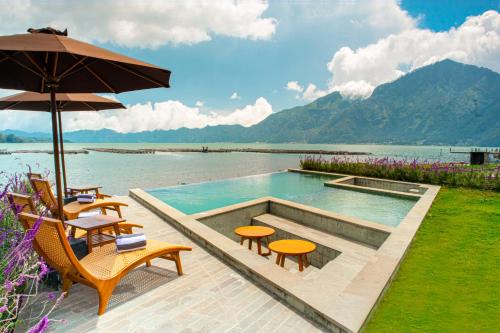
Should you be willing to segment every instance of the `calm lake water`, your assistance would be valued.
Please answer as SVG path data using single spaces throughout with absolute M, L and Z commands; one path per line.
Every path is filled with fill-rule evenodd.
M 294 154 L 230 153 L 165 153 L 141 155 L 137 154 L 119 154 L 90 152 L 89 154 L 67 155 L 66 160 L 69 185 L 99 184 L 103 186 L 105 193 L 121 195 L 127 194 L 129 188 L 141 188 L 145 189 L 160 188 L 175 185 L 273 172 L 299 166 L 300 155 Z M 453 161 L 466 161 L 469 156 L 460 154 L 449 154 L 449 146 L 406 146 L 384 145 L 349 145 L 327 144 L 257 144 L 211 143 L 208 148 L 263 148 L 340 150 L 373 153 L 372 157 L 416 158 L 432 160 Z M 53 156 L 48 154 L 13 154 L 11 155 L 0 155 L 0 171 L 15 172 L 27 171 L 27 165 L 31 165 L 33 170 L 53 170 Z M 127 143 L 85 144 L 67 143 L 65 149 L 77 149 L 88 147 L 141 148 L 192 147 L 199 148 L 203 144 L 175 144 Z M 31 143 L 29 144 L 0 144 L 0 150 L 41 149 L 51 150 L 51 143 Z

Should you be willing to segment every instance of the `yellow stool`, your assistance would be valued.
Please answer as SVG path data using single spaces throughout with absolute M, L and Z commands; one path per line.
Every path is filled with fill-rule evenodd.
M 302 272 L 304 265 L 308 268 L 309 264 L 307 257 L 307 254 L 315 251 L 316 247 L 315 243 L 303 240 L 292 239 L 288 240 L 283 240 L 275 241 L 269 244 L 269 250 L 277 253 L 276 265 L 284 266 L 284 261 L 286 256 L 298 256 L 299 271 Z
M 268 253 L 262 254 L 261 247 L 261 242 L 262 238 L 272 236 L 275 232 L 275 230 L 269 227 L 259 226 L 244 226 L 234 229 L 235 234 L 241 237 L 240 244 L 243 245 L 244 240 L 248 238 L 249 242 L 248 247 L 250 251 L 252 248 L 252 241 L 255 240 L 257 241 L 258 254 L 261 255 L 267 256 L 271 254 L 270 250 Z M 269 245 L 269 238 L 268 243 Z

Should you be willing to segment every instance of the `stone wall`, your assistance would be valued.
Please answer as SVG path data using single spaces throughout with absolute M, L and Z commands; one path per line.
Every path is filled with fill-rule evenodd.
M 305 210 L 294 205 L 291 205 L 270 201 L 269 213 L 275 215 L 291 220 L 300 224 L 332 234 L 340 236 L 378 248 L 386 239 L 390 233 L 379 229 L 371 228 L 367 226 L 339 219 L 310 210 Z

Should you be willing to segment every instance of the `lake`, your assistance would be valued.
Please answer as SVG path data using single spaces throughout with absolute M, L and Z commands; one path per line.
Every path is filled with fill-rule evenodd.
M 142 154 L 119 154 L 92 152 L 88 154 L 66 155 L 66 162 L 69 185 L 99 184 L 103 186 L 105 193 L 120 195 L 128 194 L 128 188 L 141 188 L 145 189 L 160 188 L 175 185 L 273 172 L 299 166 L 300 155 L 294 154 L 230 153 L 172 153 Z M 468 155 L 449 153 L 449 146 L 418 146 L 372 145 L 316 144 L 267 144 L 261 143 L 247 144 L 225 143 L 196 144 L 156 143 L 105 143 L 101 144 L 83 143 L 66 143 L 65 149 L 80 149 L 85 147 L 142 148 L 171 148 L 190 147 L 199 148 L 203 145 L 213 148 L 254 148 L 339 150 L 372 153 L 371 157 L 388 157 L 413 159 L 451 161 L 467 161 Z M 10 155 L 0 155 L 0 171 L 15 172 L 25 172 L 28 164 L 35 170 L 53 170 L 53 156 L 48 154 L 14 154 Z M 52 149 L 51 143 L 24 143 L 22 144 L 0 144 L 0 149 L 14 150 L 27 149 Z M 362 155 L 353 158 L 364 158 Z M 462 147 L 452 147 L 457 150 Z

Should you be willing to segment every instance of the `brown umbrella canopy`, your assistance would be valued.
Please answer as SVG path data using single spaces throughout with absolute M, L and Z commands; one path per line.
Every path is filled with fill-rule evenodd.
M 125 108 L 120 102 L 92 94 L 84 93 L 56 93 L 56 103 L 58 111 L 66 112 L 87 111 L 96 111 L 114 109 L 123 109 Z M 50 112 L 51 103 L 50 98 L 50 94 L 43 94 L 32 92 L 26 92 L 0 98 L 0 110 L 17 110 Z
M 33 33 L 5 36 L 0 36 L 0 86 L 4 88 L 40 92 L 40 93 L 49 92 L 47 84 L 53 82 L 58 84 L 57 91 L 68 93 L 117 93 L 150 88 L 169 87 L 170 71 L 157 67 L 153 65 L 118 54 L 56 33 Z
M 7 36 L 0 36 L 0 88 L 22 90 L 44 93 L 50 93 L 53 146 L 56 184 L 58 196 L 59 215 L 63 219 L 62 200 L 62 188 L 60 172 L 56 93 L 117 93 L 150 88 L 169 87 L 170 71 L 165 69 L 100 48 L 93 45 L 72 39 L 67 37 L 67 31 L 62 32 L 51 28 L 29 29 L 30 33 Z

